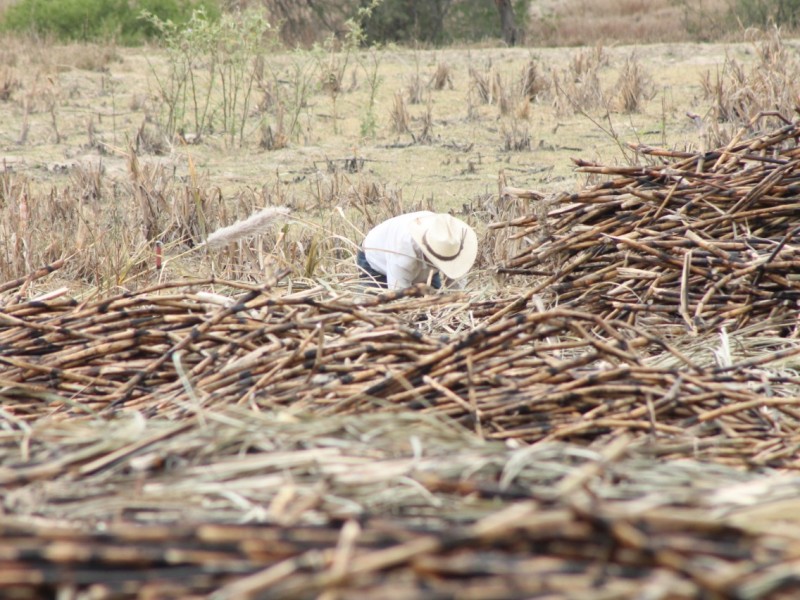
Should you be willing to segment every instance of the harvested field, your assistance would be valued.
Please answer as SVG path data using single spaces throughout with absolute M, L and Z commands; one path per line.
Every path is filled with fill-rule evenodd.
M 270 55 L 258 82 L 260 98 L 244 115 L 236 140 L 211 129 L 166 136 L 157 94 L 140 94 L 153 74 L 169 72 L 163 55 L 121 51 L 114 59 L 87 47 L 83 56 L 103 63 L 92 72 L 5 47 L 21 64 L 8 72 L 10 106 L 0 201 L 0 598 L 343 598 L 794 599 L 800 592 L 800 437 L 798 195 L 797 49 L 773 33 L 760 45 L 651 47 L 578 50 L 571 59 L 561 49 L 464 51 L 458 50 Z M 424 286 L 384 293 L 358 286 L 352 256 L 362 232 L 387 215 L 427 207 L 454 212 L 478 228 L 482 254 L 464 284 L 437 294 Z M 645 74 L 655 60 L 660 90 Z
M 0 481 L 6 491 L 0 585 L 21 597 L 89 589 L 89 597 L 259 597 L 521 598 L 544 593 L 555 597 L 788 598 L 798 589 L 797 477 L 800 418 L 797 375 L 789 365 L 797 355 L 793 295 L 796 141 L 800 133 L 793 124 L 765 136 L 692 157 L 645 149 L 662 162 L 637 169 L 579 165 L 613 175 L 608 182 L 569 197 L 567 205 L 495 227 L 523 227 L 529 239 L 539 229 L 549 232 L 503 268 L 519 271 L 547 264 L 557 272 L 515 299 L 486 300 L 464 292 L 427 296 L 425 286 L 380 294 L 334 293 L 322 287 L 289 293 L 280 284 L 286 273 L 261 286 L 214 280 L 166 283 L 136 292 L 80 302 L 60 292 L 25 300 L 20 290 L 61 267 L 59 263 L 3 286 L 0 338 L 0 399 L 7 428 L 2 435 Z M 677 292 L 659 304 L 660 323 L 640 323 L 641 312 L 619 310 L 619 289 L 644 300 L 671 284 Z M 691 327 L 696 339 L 707 324 L 725 324 L 719 347 L 703 355 L 667 327 Z M 771 341 L 738 358 L 729 341 L 754 320 Z M 561 293 L 560 305 L 547 311 L 531 299 L 550 290 Z M 728 302 L 705 302 L 701 312 L 697 299 L 720 295 Z

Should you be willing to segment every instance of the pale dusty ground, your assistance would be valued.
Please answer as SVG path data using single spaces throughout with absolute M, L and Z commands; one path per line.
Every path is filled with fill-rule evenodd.
M 497 71 L 509 87 L 518 86 L 523 67 L 533 58 L 544 78 L 562 70 L 585 49 L 489 49 L 421 51 L 387 50 L 377 56 L 381 81 L 377 96 L 377 129 L 375 138 L 361 138 L 358 128 L 366 110 L 367 86 L 363 68 L 352 58 L 343 81 L 354 89 L 338 97 L 339 134 L 334 133 L 331 98 L 323 92 L 314 93 L 301 113 L 301 135 L 286 148 L 269 152 L 258 148 L 258 122 L 252 118 L 245 148 L 227 149 L 220 138 L 208 137 L 203 144 L 188 146 L 173 145 L 168 155 L 151 158 L 172 163 L 183 174 L 191 156 L 199 172 L 228 194 L 247 186 L 273 185 L 278 178 L 301 204 L 311 200 L 318 181 L 330 176 L 325 159 L 339 161 L 356 156 L 366 160 L 363 172 L 349 178 L 366 177 L 401 191 L 405 203 L 431 199 L 438 208 L 455 206 L 496 193 L 498 174 L 502 169 L 511 184 L 549 191 L 574 190 L 586 182 L 573 171 L 571 156 L 608 163 L 625 160 L 608 131 L 612 127 L 622 141 L 681 147 L 698 143 L 697 129 L 684 115 L 688 111 L 704 114 L 708 106 L 699 83 L 704 72 L 716 73 L 728 54 L 745 63 L 752 58 L 751 45 L 664 44 L 648 46 L 605 48 L 607 63 L 600 71 L 604 89 L 610 94 L 626 57 L 635 56 L 651 79 L 654 94 L 640 113 L 626 114 L 600 108 L 588 114 L 556 114 L 549 96 L 532 103 L 527 116 L 513 116 L 524 103 L 515 100 L 512 116 L 502 116 L 497 106 L 475 103 L 470 117 L 470 65 L 484 74 Z M 163 54 L 151 49 L 119 49 L 119 60 L 108 63 L 106 72 L 87 71 L 74 67 L 85 47 L 41 49 L 28 59 L 23 49 L 5 49 L 6 56 L 14 56 L 16 65 L 5 70 L 21 84 L 0 107 L 3 115 L 0 137 L 0 160 L 43 184 L 68 185 L 71 167 L 82 161 L 102 160 L 108 176 L 125 176 L 127 146 L 148 114 L 156 114 L 155 96 L 150 64 L 163 66 Z M 405 92 L 416 71 L 425 85 L 440 63 L 450 67 L 453 88 L 428 92 L 433 120 L 431 143 L 415 143 L 411 135 L 392 133 L 390 112 L 395 92 Z M 531 137 L 531 150 L 504 151 L 504 132 L 514 127 Z M 281 80 L 291 81 L 290 65 L 314 62 L 310 54 L 269 56 L 269 65 L 287 65 Z M 413 132 L 418 136 L 426 104 L 407 104 Z M 105 152 L 89 147 L 89 121 Z M 29 129 L 25 143 L 19 143 L 28 106 Z M 55 144 L 54 119 L 62 141 Z

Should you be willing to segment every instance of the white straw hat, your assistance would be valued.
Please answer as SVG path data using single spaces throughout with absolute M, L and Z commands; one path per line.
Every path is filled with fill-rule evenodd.
M 439 213 L 419 216 L 411 221 L 410 230 L 412 238 L 417 244 L 426 258 L 430 262 L 446 276 L 452 279 L 458 279 L 468 272 L 476 259 L 478 246 L 476 233 L 469 225 L 450 215 Z

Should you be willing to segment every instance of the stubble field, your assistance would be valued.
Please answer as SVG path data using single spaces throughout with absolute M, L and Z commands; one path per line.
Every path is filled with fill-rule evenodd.
M 18 598 L 290 598 L 769 598 L 791 597 L 798 588 L 797 476 L 798 418 L 795 225 L 796 129 L 779 117 L 795 117 L 797 45 L 768 32 L 739 43 L 642 45 L 617 47 L 269 52 L 248 58 L 235 101 L 217 79 L 210 95 L 167 96 L 175 64 L 164 50 L 49 45 L 9 39 L 2 42 L 0 257 L 0 589 Z M 422 207 L 451 212 L 474 225 L 482 242 L 477 265 L 457 289 L 380 294 L 360 289 L 352 256 L 367 228 L 388 216 Z M 256 213 L 263 217 L 255 235 L 229 234 L 227 245 L 204 244 L 210 234 Z M 210 66 L 199 59 L 194 64 L 199 82 Z M 167 117 L 178 107 L 187 110 L 178 124 Z M 280 206 L 288 216 L 268 218 Z
M 691 111 L 712 122 L 713 91 L 703 92 L 702 77 L 718 77 L 727 58 L 746 64 L 754 60 L 754 44 L 720 46 L 683 44 L 609 48 L 549 49 L 392 50 L 346 55 L 322 51 L 268 55 L 252 90 L 242 143 L 221 132 L 203 136 L 202 143 L 184 143 L 167 135 L 163 87 L 172 81 L 164 52 L 93 47 L 6 47 L 4 145 L 5 170 L 46 197 L 53 188 L 69 203 L 72 195 L 96 197 L 104 214 L 113 194 L 132 194 L 131 156 L 147 168 L 156 195 L 176 194 L 184 181 L 218 199 L 205 216 L 208 233 L 268 204 L 285 204 L 305 219 L 335 219 L 337 205 L 352 219 L 352 226 L 334 221 L 328 229 L 292 225 L 290 233 L 307 247 L 312 237 L 322 239 L 321 276 L 334 281 L 353 272 L 335 249 L 353 250 L 346 242 L 334 244 L 330 235 L 341 235 L 357 243 L 367 227 L 388 213 L 423 207 L 454 211 L 479 225 L 506 212 L 507 204 L 497 198 L 499 181 L 544 192 L 576 192 L 588 179 L 575 172 L 572 157 L 621 164 L 632 156 L 618 147 L 629 142 L 697 149 L 704 143 L 704 130 L 685 115 Z M 75 224 L 83 252 L 72 263 L 91 262 L 89 275 L 66 278 L 66 283 L 104 288 L 146 277 L 153 263 L 143 245 L 169 228 L 175 217 L 167 207 L 154 207 L 153 223 L 142 223 L 142 215 L 109 216 L 93 210 Z M 66 232 L 55 222 L 33 228 L 31 246 L 74 245 L 74 229 Z M 60 247 L 21 266 L 6 244 L 3 274 L 8 279 L 72 250 Z M 211 261 L 194 254 L 167 262 L 180 275 L 211 269 Z M 113 248 L 89 238 L 99 230 L 109 230 Z M 625 77 L 632 87 L 634 111 L 625 111 Z M 333 96 L 322 79 L 334 72 L 339 90 Z M 121 219 L 129 233 L 122 249 L 117 242 Z M 296 269 L 307 256 L 294 253 L 293 262 L 280 265 Z M 184 134 L 194 142 L 191 113 Z M 496 264 L 495 256 L 487 255 L 478 268 Z M 166 255 L 183 255 L 185 242 Z M 259 272 L 237 273 L 257 281 Z M 131 258 L 102 256 L 126 251 Z M 156 235 L 136 235 L 143 226 Z

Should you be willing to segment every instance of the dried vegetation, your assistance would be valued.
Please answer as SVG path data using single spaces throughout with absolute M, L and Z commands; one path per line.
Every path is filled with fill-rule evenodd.
M 421 297 L 422 289 L 358 298 L 314 289 L 288 295 L 275 281 L 255 288 L 232 282 L 175 283 L 82 303 L 56 293 L 26 301 L 19 297 L 21 287 L 61 266 L 57 264 L 2 287 L 2 411 L 6 420 L 0 476 L 10 514 L 0 519 L 7 541 L 3 566 L 5 586 L 42 590 L 65 585 L 46 568 L 60 547 L 62 563 L 109 593 L 179 595 L 215 591 L 221 597 L 307 595 L 342 587 L 355 594 L 383 590 L 411 597 L 424 588 L 485 598 L 544 590 L 565 595 L 600 591 L 631 596 L 641 585 L 681 590 L 681 597 L 783 587 L 779 567 L 763 571 L 762 549 L 779 539 L 770 518 L 747 516 L 796 489 L 790 476 L 757 480 L 764 497 L 740 496 L 739 488 L 756 477 L 755 469 L 795 467 L 797 377 L 766 367 L 800 353 L 796 343 L 740 359 L 721 346 L 717 366 L 700 353 L 690 356 L 648 331 L 572 309 L 542 311 L 521 301 L 481 301 L 466 294 Z M 576 574 L 600 562 L 609 569 L 603 583 Z M 694 564 L 703 555 L 714 557 L 713 578 Z M 788 546 L 768 559 L 773 566 L 793 556 Z M 158 568 L 160 584 L 148 580 L 148 569 Z M 502 573 L 484 570 L 490 555 Z M 90 525 L 109 522 L 101 534 Z
M 65 183 L 43 185 L 33 174 L 5 168 L 0 184 L 0 592 L 13 597 L 114 598 L 458 597 L 787 598 L 797 592 L 797 449 L 800 442 L 797 313 L 798 127 L 789 104 L 758 116 L 776 87 L 750 85 L 759 100 L 733 111 L 741 85 L 724 84 L 708 97 L 714 125 L 734 128 L 723 143 L 676 149 L 630 144 L 625 165 L 577 160 L 592 182 L 577 192 L 545 192 L 513 186 L 510 162 L 496 193 L 485 193 L 453 209 L 482 230 L 480 263 L 466 288 L 435 295 L 423 287 L 377 294 L 354 285 L 356 239 L 385 216 L 436 205 L 371 174 L 373 159 L 356 150 L 318 161 L 300 192 L 280 178 L 230 191 L 209 181 L 190 157 L 187 172 L 147 154 L 176 144 L 148 120 L 149 135 L 122 150 L 97 131 L 91 147 L 101 160 L 69 163 Z M 432 60 L 431 75 L 391 93 L 390 124 L 422 153 L 448 126 L 435 118 L 435 95 L 461 85 L 471 125 L 491 114 L 503 157 L 531 152 L 531 106 L 551 105 L 562 116 L 642 109 L 650 99 L 649 80 L 631 57 L 625 70 L 610 76 L 600 48 L 576 53 L 570 66 L 548 70 L 530 57 L 522 70 L 462 69 Z M 256 83 L 273 122 L 252 128 L 262 147 L 277 149 L 300 131 L 277 117 L 301 121 L 304 81 L 325 82 L 293 59 L 286 72 L 298 75 L 295 88 L 276 76 Z M 9 102 L 31 107 L 32 140 L 69 136 L 56 103 L 36 105 L 30 88 L 9 83 Z M 314 98 L 334 109 L 326 129 L 344 128 L 345 67 L 328 61 L 341 76 Z M 467 144 L 454 147 L 471 171 L 483 158 Z M 776 73 L 751 77 L 780 82 L 780 60 L 770 59 Z M 125 168 L 110 175 L 107 162 L 122 156 Z M 416 89 L 426 105 L 412 114 Z
M 609 167 L 577 160 L 579 170 L 611 176 L 611 180 L 575 194 L 564 194 L 551 199 L 546 227 L 540 227 L 540 214 L 514 220 L 513 226 L 524 228 L 520 234 L 539 241 L 509 260 L 503 271 L 518 274 L 546 270 L 553 273 L 540 289 L 557 297 L 560 306 L 579 306 L 605 317 L 658 328 L 666 334 L 672 325 L 695 332 L 728 327 L 741 328 L 753 322 L 787 323 L 785 334 L 795 336 L 794 319 L 800 297 L 800 274 L 795 239 L 798 231 L 796 194 L 800 164 L 797 147 L 800 131 L 794 122 L 757 138 L 743 139 L 746 128 L 726 146 L 705 153 L 690 153 L 635 146 L 638 153 L 656 160 L 638 167 Z M 505 227 L 513 223 L 494 223 L 492 227 Z

